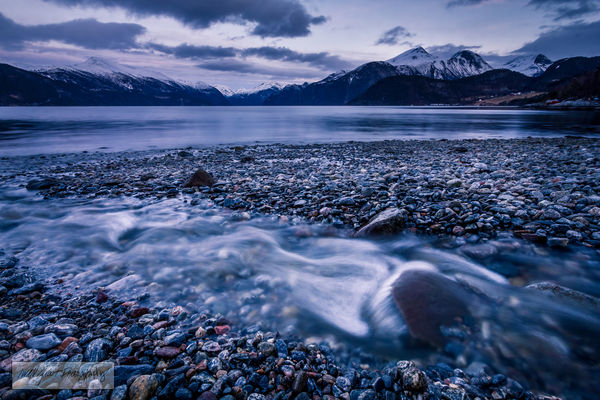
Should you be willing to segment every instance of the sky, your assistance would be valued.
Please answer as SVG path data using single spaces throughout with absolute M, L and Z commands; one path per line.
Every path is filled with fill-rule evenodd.
M 189 83 L 201 81 L 234 89 L 253 87 L 263 82 L 301 82 L 318 80 L 333 72 L 351 69 L 365 62 L 389 59 L 418 45 L 435 54 L 448 57 L 460 49 L 469 49 L 480 54 L 493 65 L 499 65 L 518 55 L 542 53 L 554 60 L 566 57 L 600 55 L 600 0 L 269 0 L 0 0 L 0 61 L 28 69 L 46 68 L 77 64 L 93 56 L 134 67 L 149 69 Z

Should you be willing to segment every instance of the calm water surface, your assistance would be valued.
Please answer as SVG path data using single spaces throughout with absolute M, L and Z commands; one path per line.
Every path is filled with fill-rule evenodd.
M 565 111 L 497 109 L 395 107 L 343 107 L 36 107 L 0 108 L 0 155 L 9 155 L 71 152 L 86 150 L 118 151 L 223 144 L 276 143 L 308 143 L 335 142 L 351 140 L 364 141 L 391 139 L 490 138 L 508 138 L 534 136 L 580 135 L 596 135 L 600 133 L 600 111 Z

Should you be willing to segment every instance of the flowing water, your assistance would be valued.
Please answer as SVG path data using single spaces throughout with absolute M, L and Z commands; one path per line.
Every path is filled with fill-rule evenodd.
M 311 338 L 385 357 L 421 359 L 424 363 L 441 361 L 462 364 L 480 360 L 535 386 L 561 390 L 571 386 L 585 388 L 598 378 L 598 371 L 594 364 L 599 354 L 600 320 L 597 309 L 580 302 L 563 301 L 533 290 L 515 287 L 507 278 L 518 285 L 547 280 L 555 281 L 594 295 L 600 294 L 598 253 L 585 250 L 558 253 L 509 239 L 499 239 L 497 244 L 503 251 L 481 265 L 461 255 L 460 251 L 444 248 L 443 244 L 416 237 L 370 240 L 353 238 L 348 232 L 325 226 L 282 223 L 267 217 L 253 217 L 216 208 L 208 202 L 192 206 L 183 198 L 158 201 L 103 199 L 89 200 L 61 199 L 45 200 L 23 189 L 5 188 L 0 193 L 0 240 L 5 252 L 18 255 L 22 264 L 32 265 L 40 276 L 54 282 L 60 278 L 65 282 L 53 289 L 64 293 L 106 286 L 112 295 L 154 304 L 187 304 L 195 308 L 207 307 L 228 317 L 238 326 L 256 326 Z M 467 327 L 449 328 L 445 350 L 413 341 L 392 294 L 393 282 L 407 270 L 432 271 L 465 287 L 457 301 L 466 301 L 472 318 Z

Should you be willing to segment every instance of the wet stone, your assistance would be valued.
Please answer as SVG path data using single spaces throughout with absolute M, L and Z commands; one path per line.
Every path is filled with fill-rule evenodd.
M 26 343 L 27 347 L 32 348 L 38 350 L 48 350 L 53 348 L 59 345 L 62 341 L 53 333 L 48 333 L 50 334 L 45 334 L 38 336 L 33 337 L 29 339 Z
M 45 333 L 53 333 L 58 337 L 63 339 L 70 336 L 74 336 L 78 331 L 79 329 L 75 324 L 52 324 L 46 327 L 44 330 Z
M 165 345 L 168 346 L 179 346 L 185 342 L 186 336 L 185 334 L 179 332 L 175 332 L 167 336 L 163 339 Z
M 157 389 L 159 384 L 158 381 L 154 375 L 142 375 L 135 379 L 129 388 L 129 400 L 148 400 L 152 398 Z
M 221 347 L 219 344 L 219 343 L 212 341 L 208 341 L 202 346 L 202 350 L 206 352 L 215 353 L 217 353 L 221 351 Z
M 402 372 L 402 382 L 404 387 L 408 390 L 412 392 L 419 393 L 424 391 L 427 387 L 427 382 L 426 377 L 424 372 L 416 368 L 409 368 Z
M 269 356 L 275 353 L 276 352 L 276 348 L 275 344 L 268 342 L 261 342 L 258 346 L 258 351 L 268 356 Z
M 106 339 L 99 338 L 92 341 L 87 347 L 84 353 L 84 360 L 94 362 L 104 361 L 107 357 L 108 353 L 112 347 L 112 343 Z

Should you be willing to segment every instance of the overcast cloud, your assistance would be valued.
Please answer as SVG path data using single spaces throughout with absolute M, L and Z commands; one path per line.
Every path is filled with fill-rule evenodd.
M 193 28 L 206 28 L 217 22 L 255 23 L 256 27 L 252 28 L 251 33 L 263 37 L 300 37 L 309 35 L 311 25 L 323 24 L 327 19 L 321 15 L 311 15 L 298 0 L 262 0 L 258 1 L 228 0 L 209 1 L 205 0 L 46 0 L 60 4 L 70 6 L 122 8 L 135 15 L 146 16 L 166 16 L 174 18 Z
M 335 71 L 351 69 L 365 62 L 388 59 L 418 45 L 437 55 L 446 58 L 463 49 L 475 51 L 496 67 L 517 55 L 542 53 L 554 60 L 575 55 L 589 56 L 600 55 L 600 0 L 428 0 L 417 2 L 402 0 L 218 0 L 0 0 L 0 61 L 28 68 L 38 68 L 79 63 L 91 56 L 103 57 L 125 64 L 159 71 L 174 78 L 193 82 L 199 80 L 235 88 L 251 87 L 271 78 L 297 82 L 322 78 Z
M 9 49 L 20 49 L 28 42 L 40 41 L 45 42 L 53 40 L 92 49 L 109 49 L 124 50 L 133 48 L 138 46 L 136 40 L 139 35 L 143 34 L 146 30 L 143 26 L 132 23 L 105 23 L 99 22 L 94 19 L 79 19 L 61 23 L 25 26 L 18 24 L 0 13 L 0 46 Z

